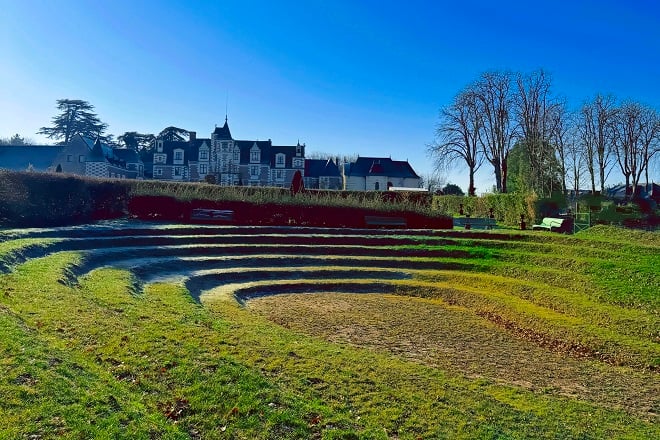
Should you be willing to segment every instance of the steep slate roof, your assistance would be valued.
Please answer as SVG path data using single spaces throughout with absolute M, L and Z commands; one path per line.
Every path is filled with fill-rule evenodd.
M 274 145 L 270 147 L 269 159 L 270 157 L 269 164 L 271 168 L 276 168 L 276 154 L 282 153 L 285 154 L 285 168 L 293 168 L 293 159 L 296 153 L 296 146 L 274 146 Z
M 85 136 L 79 135 L 87 145 L 91 152 L 94 148 L 98 140 L 102 151 L 102 155 L 107 158 L 116 160 L 119 159 L 114 157 L 113 147 L 105 143 L 99 141 L 99 139 L 93 139 Z
M 272 143 L 270 140 L 266 141 L 242 140 L 235 140 L 234 144 L 238 146 L 240 151 L 240 164 L 250 164 L 250 151 L 254 145 L 256 143 L 260 150 L 261 150 L 260 163 L 266 165 L 270 164 L 270 152 L 272 147 Z
M 166 158 L 166 165 L 173 165 L 174 155 L 174 149 L 182 149 L 184 152 L 183 165 L 187 165 L 189 159 L 191 155 L 188 147 L 189 143 L 188 141 L 163 141 L 163 149 L 162 153 L 167 155 Z
M 228 140 L 233 139 L 231 135 L 227 120 L 227 118 L 224 123 L 223 127 L 216 127 L 213 133 L 218 139 L 226 139 Z
M 138 152 L 131 148 L 114 148 L 113 151 L 114 155 L 120 160 L 126 163 L 136 163 L 140 161 L 139 157 Z
M 408 161 L 392 161 L 392 163 L 398 171 L 399 175 L 394 177 L 401 177 L 420 178 L 409 163 Z
M 86 161 L 98 161 L 105 162 L 106 156 L 102 147 L 102 144 L 98 138 L 94 143 L 90 153 Z M 115 157 L 112 152 L 110 157 Z
M 407 161 L 394 161 L 390 158 L 364 157 L 358 157 L 358 159 L 347 167 L 346 172 L 347 176 L 382 176 L 402 178 L 420 178 Z
M 322 176 L 337 177 L 341 177 L 341 175 L 338 167 L 332 159 L 305 159 L 305 177 L 310 177 L 317 178 Z
M 211 139 L 203 138 L 198 138 L 188 143 L 188 148 L 184 155 L 184 159 L 187 165 L 188 161 L 199 162 L 199 149 L 205 142 L 207 147 L 207 148 L 211 149 L 212 144 Z
M 8 169 L 18 171 L 26 171 L 31 164 L 34 171 L 49 171 L 49 167 L 51 167 L 58 154 L 62 152 L 65 146 L 39 146 L 33 145 L 31 146 L 0 146 L 0 168 Z

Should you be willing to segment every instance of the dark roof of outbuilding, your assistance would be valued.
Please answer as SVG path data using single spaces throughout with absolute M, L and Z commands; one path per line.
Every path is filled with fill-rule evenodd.
M 392 161 L 394 168 L 400 173 L 395 177 L 401 177 L 420 178 L 409 163 L 408 161 Z
M 31 165 L 33 170 L 40 171 L 46 171 L 51 167 L 58 154 L 62 152 L 65 146 L 39 146 L 34 145 L 30 146 L 0 146 L 0 168 L 8 169 L 18 171 L 26 171 Z
M 348 176 L 374 176 L 378 175 L 382 176 L 402 178 L 420 178 L 407 161 L 394 161 L 390 158 L 366 157 L 359 157 L 356 161 L 352 163 L 348 166 L 346 171 Z
M 317 178 L 322 176 L 337 177 L 342 177 L 338 167 L 332 159 L 305 159 L 305 177 L 310 177 Z
M 635 197 L 645 199 L 653 198 L 654 199 L 659 199 L 660 191 L 660 185 L 655 183 L 643 184 L 643 183 L 637 185 L 634 192 Z M 626 199 L 630 194 L 627 194 L 627 189 L 625 184 L 620 184 L 606 189 L 607 196 L 613 199 L 618 200 Z M 631 192 L 632 194 L 632 184 L 631 186 Z

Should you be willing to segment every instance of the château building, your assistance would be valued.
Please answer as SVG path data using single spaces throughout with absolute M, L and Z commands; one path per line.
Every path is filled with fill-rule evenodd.
M 236 140 L 232 136 L 226 119 L 223 127 L 216 127 L 209 138 L 197 138 L 196 132 L 189 132 L 189 141 L 170 141 L 157 139 L 153 159 L 153 178 L 164 180 L 197 181 L 211 181 L 223 185 L 288 187 L 296 171 L 304 172 L 305 160 L 305 144 L 282 146 L 274 145 L 270 139 L 265 141 L 253 140 Z

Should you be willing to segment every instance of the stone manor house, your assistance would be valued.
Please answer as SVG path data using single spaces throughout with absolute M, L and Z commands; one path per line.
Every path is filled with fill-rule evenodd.
M 226 119 L 223 127 L 216 127 L 210 138 L 197 138 L 196 132 L 189 132 L 189 141 L 178 141 L 156 140 L 155 151 L 153 157 L 153 178 L 161 180 L 201 181 L 208 180 L 222 185 L 289 187 L 296 171 L 304 172 L 305 164 L 305 145 L 300 145 L 274 146 L 271 140 L 262 141 L 256 140 L 235 140 L 232 136 Z
M 189 132 L 189 139 L 185 141 L 155 140 L 153 159 L 143 163 L 136 151 L 131 149 L 117 148 L 78 134 L 67 145 L 49 146 L 0 146 L 0 167 L 20 171 L 27 170 L 68 173 L 96 177 L 128 179 L 149 179 L 192 182 L 207 181 L 223 185 L 289 187 L 296 172 L 300 170 L 306 188 L 341 190 L 386 190 L 391 186 L 400 187 L 419 188 L 420 178 L 407 161 L 394 161 L 390 158 L 360 157 L 353 163 L 340 164 L 331 159 L 305 159 L 305 144 L 287 145 L 273 145 L 272 140 L 237 140 L 232 137 L 227 120 L 221 128 L 216 126 L 210 138 L 198 138 L 195 132 Z

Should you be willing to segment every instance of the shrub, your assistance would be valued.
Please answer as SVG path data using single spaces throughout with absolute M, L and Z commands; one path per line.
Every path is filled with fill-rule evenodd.
M 433 209 L 438 212 L 453 216 L 460 216 L 460 205 L 463 205 L 463 210 L 465 214 L 469 214 L 474 217 L 487 217 L 490 213 L 490 208 L 492 208 L 496 221 L 511 226 L 518 226 L 520 221 L 520 215 L 524 213 L 527 224 L 531 224 L 537 218 L 534 205 L 537 197 L 533 194 L 513 193 L 506 194 L 488 194 L 479 197 L 459 196 L 434 196 L 433 201 Z
M 557 217 L 561 211 L 566 211 L 567 205 L 567 198 L 562 193 L 555 193 L 551 197 L 538 199 L 534 204 L 536 214 L 536 218 L 540 220 L 544 217 Z

